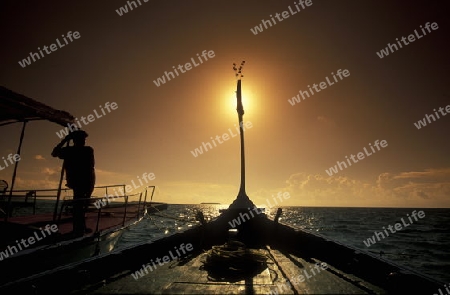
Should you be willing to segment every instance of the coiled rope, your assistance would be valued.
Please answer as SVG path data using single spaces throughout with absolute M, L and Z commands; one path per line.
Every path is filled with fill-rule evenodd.
M 225 279 L 229 279 L 233 277 L 239 280 L 241 275 L 247 275 L 251 273 L 256 272 L 265 268 L 268 257 L 262 250 L 246 248 L 245 244 L 238 241 L 231 241 L 219 246 L 214 246 L 207 252 L 204 264 L 205 270 L 209 271 L 209 279 L 216 281 Z

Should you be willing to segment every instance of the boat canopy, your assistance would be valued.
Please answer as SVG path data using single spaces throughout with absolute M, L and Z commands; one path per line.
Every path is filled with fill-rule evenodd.
M 45 120 L 64 126 L 69 123 L 73 123 L 75 119 L 71 114 L 65 111 L 58 110 L 18 93 L 12 91 L 0 85 L 0 126 L 22 122 L 23 124 L 18 147 L 16 154 L 20 155 L 26 126 L 28 121 Z M 10 186 L 7 209 L 7 213 L 5 216 L 5 221 L 7 221 L 10 214 L 10 209 L 11 199 L 14 187 L 17 171 L 19 161 L 15 161 L 14 169 Z M 61 190 L 61 185 L 64 171 L 62 168 L 54 215 L 56 216 L 56 210 L 60 198 Z
M 4 87 L 0 86 L 0 126 L 6 125 L 19 122 L 24 122 L 36 120 L 46 120 L 65 126 L 69 123 L 73 123 L 75 119 L 71 114 L 65 111 L 57 110 L 33 99 L 12 91 Z

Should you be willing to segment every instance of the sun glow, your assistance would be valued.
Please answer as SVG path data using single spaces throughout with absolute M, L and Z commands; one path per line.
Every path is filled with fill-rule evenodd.
M 225 92 L 224 98 L 222 99 L 223 103 L 221 108 L 226 116 L 232 116 L 233 118 L 237 116 L 237 112 L 236 110 L 237 106 L 237 102 L 236 83 L 233 88 L 229 87 Z M 251 114 L 252 118 L 257 112 L 257 106 L 256 99 L 252 90 L 252 88 L 245 84 L 245 80 L 242 83 L 242 102 L 245 114 L 244 116 Z

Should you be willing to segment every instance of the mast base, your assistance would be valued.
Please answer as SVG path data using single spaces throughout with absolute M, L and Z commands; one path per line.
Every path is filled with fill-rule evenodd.
M 256 207 L 246 194 L 245 193 L 243 194 L 239 194 L 232 204 L 230 204 L 229 209 L 241 209 L 252 208 Z

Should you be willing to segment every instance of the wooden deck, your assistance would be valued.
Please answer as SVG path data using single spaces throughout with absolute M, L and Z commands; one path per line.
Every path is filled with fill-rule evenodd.
M 102 208 L 98 230 L 103 231 L 120 225 L 129 223 L 142 217 L 142 203 L 139 209 L 138 204 L 128 204 L 125 214 L 125 212 L 123 204 L 117 204 L 116 207 L 110 207 Z M 63 235 L 71 233 L 73 229 L 73 218 L 71 213 L 61 213 L 61 219 L 57 218 L 56 222 L 53 221 L 53 214 L 42 214 L 12 217 L 8 218 L 8 222 L 33 228 L 39 228 L 49 224 L 49 225 L 56 224 L 58 225 L 59 233 Z M 98 209 L 92 208 L 85 214 L 86 226 L 87 228 L 92 229 L 92 233 L 96 231 L 98 215 Z M 161 203 L 156 203 L 146 209 L 149 212 L 158 212 L 165 209 L 168 205 Z
M 40 228 L 44 228 L 47 224 L 50 225 L 56 224 L 58 227 L 58 232 L 51 235 L 34 244 L 29 246 L 28 249 L 33 248 L 47 244 L 53 244 L 62 241 L 70 240 L 80 236 L 73 233 L 73 221 L 72 212 L 61 214 L 61 219 L 57 218 L 57 220 L 53 222 L 53 214 L 44 214 L 10 217 L 7 222 L 0 221 L 0 228 L 3 233 L 3 237 L 0 243 L 0 251 L 9 245 L 16 245 L 16 240 L 25 239 L 34 236 L 34 232 L 40 232 Z M 124 207 L 115 207 L 103 208 L 99 216 L 97 209 L 90 211 L 85 214 L 86 227 L 91 230 L 83 236 L 88 237 L 119 227 L 125 226 L 139 220 L 143 214 L 141 205 L 140 212 L 137 204 L 129 204 L 125 213 Z M 97 230 L 97 220 L 99 220 Z
M 239 211 L 229 209 L 213 221 L 168 236 L 155 241 L 143 241 L 138 244 L 57 268 L 32 277 L 24 277 L 4 287 L 1 291 L 17 294 L 52 294 L 54 281 L 60 283 L 58 292 L 66 294 L 397 294 L 432 294 L 444 284 L 395 265 L 377 257 L 295 228 L 269 220 L 266 215 L 259 215 L 240 225 L 238 235 L 229 234 L 229 221 L 236 217 Z M 251 260 L 244 260 L 238 251 L 227 253 L 234 258 L 231 263 L 221 251 L 214 265 L 205 265 L 210 250 L 218 245 L 222 245 L 231 239 L 239 241 L 251 249 L 259 249 L 268 259 L 256 270 L 237 273 L 234 269 L 230 270 L 230 265 L 241 266 L 251 265 Z M 179 249 L 181 244 L 192 245 L 192 252 L 180 260 L 173 260 L 145 272 L 142 266 L 168 255 L 170 249 Z M 221 268 L 219 272 L 216 266 L 225 266 L 226 272 Z
M 164 265 L 136 280 L 129 274 L 108 283 L 104 286 L 86 294 L 386 294 L 383 290 L 364 281 L 350 274 L 346 274 L 336 270 L 331 266 L 327 266 L 319 271 L 315 269 L 316 263 L 322 263 L 317 260 L 309 261 L 291 254 L 285 254 L 268 246 L 263 250 L 268 257 L 267 267 L 255 276 L 250 276 L 236 282 L 223 281 L 212 278 L 210 273 L 203 268 L 206 257 L 206 252 L 192 258 L 188 258 L 184 261 L 173 261 Z M 86 290 L 78 290 L 78 292 L 85 294 Z M 314 269 L 314 275 L 310 268 Z M 291 284 L 285 282 L 290 280 Z M 148 262 L 143 260 L 143 264 Z M 303 274 L 303 279 L 299 276 Z
M 99 230 L 103 230 L 122 224 L 124 215 L 124 208 L 108 208 L 102 210 L 99 226 Z M 34 215 L 14 217 L 9 218 L 8 222 L 19 224 L 36 227 L 44 226 L 47 224 L 58 224 L 58 221 L 53 223 L 53 214 L 40 214 L 38 215 Z M 66 234 L 72 231 L 73 218 L 71 213 L 63 213 L 58 227 L 61 234 Z M 85 214 L 86 226 L 94 231 L 95 231 L 97 223 L 98 212 L 88 212 Z M 129 221 L 137 218 L 137 206 L 130 205 L 127 210 L 125 221 Z
M 86 213 L 86 225 L 93 231 L 82 236 L 73 234 L 73 222 L 72 213 L 63 213 L 60 222 L 53 222 L 53 214 L 44 214 L 8 218 L 8 222 L 0 221 L 0 229 L 4 235 L 0 243 L 0 250 L 7 254 L 1 261 L 2 268 L 14 270 L 3 274 L 0 278 L 0 286 L 4 284 L 42 272 L 48 271 L 64 265 L 106 253 L 113 250 L 124 229 L 140 221 L 143 217 L 142 204 L 139 210 L 138 204 L 128 204 L 126 214 L 122 203 L 117 205 L 121 207 L 106 207 L 101 210 L 99 226 L 96 233 L 98 211 L 91 211 Z M 35 237 L 35 233 L 42 239 L 21 249 L 17 247 L 17 240 L 26 239 L 30 237 Z M 58 232 L 43 236 L 39 228 L 43 228 L 47 225 L 58 224 Z M 18 265 L 26 265 L 26 268 L 17 268 Z M 11 245 L 16 250 L 8 250 Z

